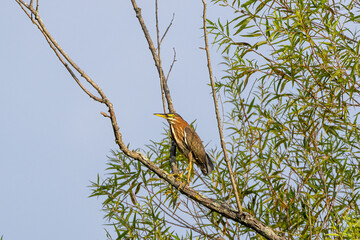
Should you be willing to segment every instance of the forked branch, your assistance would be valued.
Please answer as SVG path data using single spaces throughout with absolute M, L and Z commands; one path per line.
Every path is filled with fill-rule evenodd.
M 149 48 L 152 54 L 155 64 L 157 68 L 161 83 L 161 85 L 163 88 L 166 99 L 168 104 L 168 108 L 169 112 L 175 112 L 170 94 L 169 87 L 168 89 L 166 78 L 163 69 L 162 70 L 160 59 L 157 53 L 156 49 L 150 36 L 149 32 L 143 19 L 141 13 L 141 8 L 139 8 L 135 0 L 131 0 L 133 7 L 139 22 L 144 33 L 146 39 L 148 43 Z

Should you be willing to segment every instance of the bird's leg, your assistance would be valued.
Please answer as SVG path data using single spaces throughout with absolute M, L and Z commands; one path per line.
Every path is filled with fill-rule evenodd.
M 181 180 L 183 176 L 186 171 L 188 170 L 188 173 L 187 180 L 184 184 L 184 182 L 180 184 L 179 189 L 184 188 L 189 185 L 190 181 L 191 174 L 192 168 L 193 156 L 191 152 L 188 156 L 189 161 L 189 165 L 180 175 Z
M 187 180 L 187 185 L 189 185 L 190 181 L 191 174 L 192 168 L 192 161 L 193 157 L 191 153 L 189 155 L 189 168 Z

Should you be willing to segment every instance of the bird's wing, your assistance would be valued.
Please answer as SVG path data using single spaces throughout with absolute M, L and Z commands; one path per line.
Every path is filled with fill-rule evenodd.
M 201 161 L 202 164 L 203 162 L 203 161 L 206 157 L 206 153 L 201 140 L 194 130 L 191 127 L 187 126 L 184 130 L 184 135 L 185 143 L 188 149 L 193 153 L 196 160 Z
M 191 127 L 187 126 L 184 130 L 184 135 L 185 143 L 187 148 L 193 155 L 195 162 L 200 168 L 203 174 L 206 175 L 214 170 L 214 166 L 211 159 L 210 158 L 206 153 L 206 152 L 201 140 L 194 130 Z

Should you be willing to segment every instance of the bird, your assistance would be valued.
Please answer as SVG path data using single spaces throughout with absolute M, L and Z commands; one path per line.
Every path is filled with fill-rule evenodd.
M 192 162 L 194 161 L 196 165 L 200 168 L 203 175 L 207 175 L 214 170 L 214 165 L 210 157 L 206 152 L 202 142 L 200 138 L 193 128 L 177 113 L 154 113 L 154 115 L 164 118 L 168 121 L 170 128 L 171 135 L 181 153 L 189 160 L 189 164 L 188 183 L 189 183 L 192 166 Z

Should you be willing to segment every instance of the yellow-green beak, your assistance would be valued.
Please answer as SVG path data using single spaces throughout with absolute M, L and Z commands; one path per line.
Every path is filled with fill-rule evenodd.
M 156 113 L 153 114 L 156 116 L 157 116 L 167 119 L 166 114 Z

